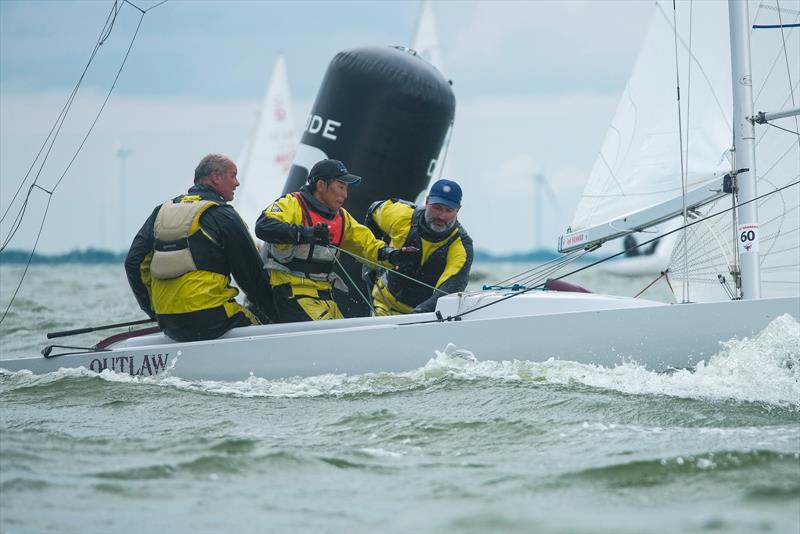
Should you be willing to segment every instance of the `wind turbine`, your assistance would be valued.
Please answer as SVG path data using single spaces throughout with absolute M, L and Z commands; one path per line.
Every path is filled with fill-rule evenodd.
M 120 239 L 118 245 L 124 248 L 122 249 L 127 251 L 127 244 L 132 238 L 126 235 L 126 206 L 127 202 L 126 195 L 126 164 L 125 160 L 132 154 L 132 150 L 118 142 L 115 152 L 116 157 L 119 158 L 120 164 Z
M 558 219 L 560 211 L 558 200 L 544 175 L 539 173 L 532 176 L 534 183 L 533 191 L 534 193 L 534 250 L 540 250 L 544 249 L 542 238 L 542 215 L 544 210 L 543 203 L 545 192 L 553 205 L 553 212 Z

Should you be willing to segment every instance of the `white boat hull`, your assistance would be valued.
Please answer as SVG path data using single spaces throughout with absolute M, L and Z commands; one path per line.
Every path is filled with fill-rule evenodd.
M 460 321 L 437 322 L 433 314 L 272 325 L 236 329 L 216 340 L 177 344 L 160 334 L 136 338 L 117 344 L 109 351 L 72 354 L 49 358 L 33 357 L 0 360 L 0 367 L 12 371 L 27 369 L 37 374 L 78 367 L 99 371 L 106 369 L 138 376 L 149 376 L 166 373 L 186 379 L 243 380 L 252 375 L 265 378 L 406 371 L 421 367 L 450 343 L 482 360 L 518 360 L 543 361 L 552 358 L 611 367 L 629 358 L 655 370 L 690 367 L 718 352 L 721 342 L 756 334 L 775 318 L 787 313 L 800 319 L 800 297 L 693 304 L 666 304 L 644 300 L 575 293 L 546 292 L 519 296 L 464 316 Z M 499 292 L 440 298 L 440 309 L 445 317 L 463 309 L 504 297 Z

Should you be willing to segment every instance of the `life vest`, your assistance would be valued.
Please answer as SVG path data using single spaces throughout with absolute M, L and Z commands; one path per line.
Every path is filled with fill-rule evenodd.
M 282 247 L 270 246 L 270 259 L 267 263 L 267 268 L 280 270 L 302 277 L 306 277 L 320 281 L 330 281 L 338 251 L 330 247 L 320 246 L 313 243 L 303 243 L 288 247 Z M 291 193 L 300 204 L 302 213 L 302 222 L 304 226 L 314 226 L 319 223 L 326 224 L 329 229 L 329 242 L 337 247 L 341 245 L 344 234 L 344 216 L 340 208 L 332 219 L 326 217 L 312 208 L 299 192 Z
M 398 271 L 429 286 L 434 286 L 444 271 L 447 265 L 447 256 L 450 245 L 461 236 L 460 227 L 457 223 L 451 234 L 444 239 L 447 241 L 430 254 L 424 264 L 420 264 L 422 260 L 420 255 L 417 263 L 405 266 Z M 410 306 L 414 307 L 430 297 L 433 292 L 430 288 L 398 275 L 393 271 L 388 271 L 384 273 L 383 283 L 397 300 Z M 411 216 L 410 228 L 403 245 L 405 247 L 414 247 L 422 251 L 421 223 L 425 212 L 425 208 L 417 208 Z
M 214 259 L 220 254 L 208 249 L 212 247 L 219 248 L 200 228 L 199 219 L 207 210 L 220 205 L 216 202 L 202 199 L 197 195 L 185 195 L 176 202 L 171 200 L 164 203 L 159 210 L 154 223 L 154 236 L 155 240 L 153 256 L 150 266 L 151 275 L 157 280 L 167 280 L 176 278 L 193 271 L 201 270 L 215 272 L 227 275 L 227 267 Z

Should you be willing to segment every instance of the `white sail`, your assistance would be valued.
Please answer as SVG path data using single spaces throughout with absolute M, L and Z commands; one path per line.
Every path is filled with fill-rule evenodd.
M 260 110 L 257 125 L 239 161 L 239 180 L 241 184 L 235 195 L 234 204 L 237 210 L 252 232 L 257 218 L 265 207 L 280 195 L 294 157 L 298 141 L 298 134 L 293 120 L 289 88 L 285 62 L 283 56 L 279 56 L 274 66 L 268 88 Z
M 445 72 L 432 4 L 429 0 L 425 0 L 422 4 L 411 48 L 415 50 L 419 56 L 426 60 L 445 76 Z M 449 157 L 448 151 L 453 129 L 451 125 L 446 134 L 442 148 L 437 158 L 437 163 L 433 168 L 433 173 L 430 177 L 431 179 L 443 177 L 453 178 L 452 173 L 452 164 L 448 161 Z M 422 190 L 415 202 L 421 204 L 427 194 L 427 190 Z
M 422 5 L 415 34 L 414 37 L 412 47 L 417 53 L 444 74 L 444 66 L 437 34 L 434 13 L 430 1 L 426 0 Z
M 682 190 L 678 111 L 676 104 L 675 50 L 671 3 L 656 3 L 647 36 L 591 173 L 571 226 L 573 230 L 589 227 L 680 195 Z M 690 90 L 688 86 L 689 9 L 678 10 L 678 49 L 681 89 L 683 138 L 689 140 L 687 168 L 689 187 L 731 170 L 727 155 L 732 142 L 729 37 L 725 24 L 727 20 L 727 3 L 704 0 L 693 4 L 692 77 Z M 689 102 L 691 105 L 691 121 L 687 126 Z
M 681 169 L 682 155 L 689 188 L 712 177 L 733 171 L 730 37 L 727 29 L 728 11 L 725 1 L 684 2 L 678 2 L 675 25 L 671 2 L 657 2 L 648 33 L 571 225 L 575 232 L 681 196 Z M 798 22 L 800 0 L 765 0 L 750 2 L 750 15 L 755 27 L 751 33 L 751 61 L 753 73 L 753 92 L 756 110 L 777 111 L 797 107 L 800 60 L 800 30 L 787 26 Z M 668 267 L 673 278 L 688 279 L 692 288 L 688 299 L 712 300 L 729 297 L 717 277 L 723 275 L 733 284 L 731 268 L 736 262 L 736 245 L 731 212 L 690 227 L 685 246 L 681 235 L 673 247 Z M 759 202 L 762 290 L 766 296 L 796 294 L 800 291 L 799 210 L 800 193 L 796 186 Z M 757 128 L 756 167 L 759 195 L 784 186 L 800 178 L 800 149 L 797 136 L 768 126 Z M 730 196 L 699 209 L 701 215 L 715 213 L 732 206 Z M 677 30 L 677 60 L 681 91 L 681 124 L 680 132 L 676 99 L 676 26 Z M 757 29 L 763 25 L 784 25 L 770 30 Z M 794 121 L 787 128 L 797 132 Z M 679 149 L 682 135 L 683 155 Z

